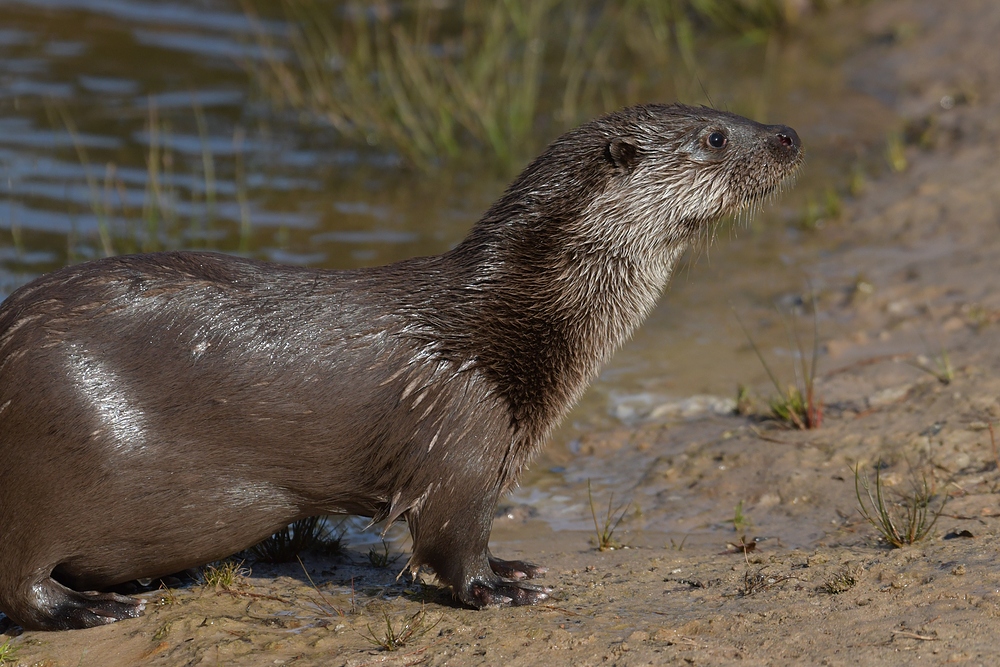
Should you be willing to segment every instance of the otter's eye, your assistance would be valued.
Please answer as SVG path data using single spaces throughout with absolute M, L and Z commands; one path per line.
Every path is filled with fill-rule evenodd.
M 727 138 L 723 133 L 719 132 L 713 132 L 708 136 L 707 141 L 710 146 L 714 148 L 719 149 L 723 148 L 727 143 Z

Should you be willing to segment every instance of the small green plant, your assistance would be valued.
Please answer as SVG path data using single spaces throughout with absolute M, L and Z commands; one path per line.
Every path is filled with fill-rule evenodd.
M 177 602 L 177 598 L 175 592 L 165 584 L 161 582 L 159 589 L 157 591 L 159 594 L 159 600 L 156 602 L 157 606 L 163 606 L 175 604 Z
M 863 571 L 860 566 L 856 567 L 846 566 L 840 570 L 830 579 L 820 586 L 820 590 L 831 595 L 835 595 L 846 592 L 854 587 L 860 580 L 861 575 Z
M 809 411 L 808 402 L 798 387 L 789 385 L 784 392 L 770 398 L 768 403 L 772 416 L 780 422 L 793 424 L 796 428 L 804 430 L 814 427 L 809 426 Z
M 852 303 L 870 298 L 874 292 L 875 288 L 871 281 L 863 274 L 857 274 L 854 279 L 854 283 L 849 297 Z
M 735 414 L 742 416 L 748 416 L 754 414 L 754 406 L 753 399 L 748 388 L 742 384 L 738 384 L 736 401 Z
M 384 632 L 377 634 L 370 624 L 366 625 L 369 634 L 361 636 L 371 643 L 387 651 L 393 651 L 403 648 L 411 641 L 424 635 L 436 626 L 437 622 L 429 626 L 425 626 L 426 616 L 423 609 L 406 618 L 398 629 L 394 625 L 387 610 L 382 607 L 381 612 L 385 625 Z
M 172 627 L 172 623 L 168 622 L 159 627 L 154 633 L 153 638 L 154 640 L 159 641 L 163 640 L 169 633 Z
M 886 496 L 887 491 L 884 486 L 881 476 L 882 465 L 880 460 L 875 467 L 874 493 L 867 474 L 862 477 L 860 463 L 854 469 L 856 493 L 861 515 L 874 527 L 885 541 L 894 547 L 898 548 L 921 541 L 928 536 L 942 513 L 947 502 L 947 495 L 943 496 L 936 508 L 932 508 L 935 495 L 926 478 L 922 476 L 919 483 L 914 481 L 912 493 L 906 494 L 899 493 L 896 501 L 890 501 Z M 867 496 L 868 505 L 863 501 L 862 488 Z
M 737 533 L 744 533 L 751 523 L 749 519 L 744 512 L 744 501 L 740 500 L 736 505 L 732 522 L 734 529 Z
M 738 314 L 737 319 L 751 347 L 760 361 L 777 392 L 768 402 L 772 418 L 782 423 L 791 425 L 800 430 L 817 429 L 823 424 L 823 405 L 815 390 L 816 369 L 818 358 L 818 327 L 815 298 L 813 302 L 813 346 L 811 361 L 807 362 L 798 332 L 793 330 L 789 335 L 794 341 L 800 361 L 800 367 L 796 375 L 796 385 L 790 385 L 784 390 Z M 786 330 L 788 326 L 785 320 Z
M 273 563 L 291 562 L 300 554 L 306 551 L 316 551 L 330 556 L 340 552 L 342 534 L 330 534 L 322 517 L 314 516 L 299 520 L 280 530 L 265 540 L 250 548 L 247 553 L 255 559 L 262 562 Z
M 17 660 L 18 647 L 13 644 L 13 638 L 9 638 L 0 645 L 0 667 L 4 667 L 16 664 Z
M 921 355 L 914 360 L 910 362 L 912 366 L 933 376 L 943 385 L 949 385 L 954 379 L 954 371 L 947 350 L 942 346 L 940 353 L 931 358 Z
M 804 230 L 819 230 L 827 221 L 839 219 L 842 211 L 843 204 L 840 196 L 834 188 L 828 187 L 825 192 L 822 200 L 816 200 L 811 195 L 807 197 L 806 208 L 801 225 Z
M 588 478 L 588 495 L 591 512 L 594 521 L 597 545 L 598 550 L 603 551 L 613 550 L 622 546 L 613 537 L 615 531 L 624 518 L 630 506 L 630 502 L 613 509 L 613 491 L 609 499 L 607 512 L 601 525 L 598 521 L 594 505 L 590 480 Z
M 908 161 L 905 152 L 905 141 L 901 132 L 892 132 L 887 135 L 885 153 L 886 160 L 892 171 L 899 173 L 905 171 L 908 167 Z
M 861 195 L 865 190 L 867 186 L 867 176 L 864 167 L 860 164 L 856 164 L 851 170 L 850 178 L 848 184 L 848 191 L 850 195 L 856 197 Z
M 250 575 L 250 570 L 243 567 L 243 561 L 227 560 L 205 566 L 202 571 L 202 577 L 206 586 L 212 587 L 217 590 L 232 591 L 242 586 L 246 577 Z
M 399 556 L 390 557 L 390 552 L 388 543 L 383 539 L 381 541 L 382 549 L 380 550 L 373 545 L 369 550 L 368 555 L 369 562 L 374 566 L 378 568 L 386 568 L 397 560 Z

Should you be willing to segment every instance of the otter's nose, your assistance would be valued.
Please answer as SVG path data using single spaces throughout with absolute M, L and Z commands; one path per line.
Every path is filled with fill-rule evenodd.
M 772 137 L 778 144 L 786 149 L 790 149 L 794 153 L 801 150 L 801 142 L 799 137 L 795 130 L 790 127 L 783 125 L 774 125 L 769 127 L 772 132 Z

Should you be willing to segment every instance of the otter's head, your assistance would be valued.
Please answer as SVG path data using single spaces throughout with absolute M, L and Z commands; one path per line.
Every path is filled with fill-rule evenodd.
M 592 132 L 604 142 L 603 156 L 606 178 L 602 206 L 614 201 L 617 214 L 630 223 L 650 223 L 667 233 L 669 242 L 680 242 L 706 229 L 708 224 L 726 215 L 757 207 L 798 169 L 803 159 L 801 143 L 795 130 L 783 125 L 765 125 L 734 114 L 709 108 L 678 105 L 645 105 L 628 108 L 598 119 L 574 132 Z
M 639 105 L 598 118 L 561 136 L 524 170 L 482 220 L 479 227 L 495 241 L 512 243 L 533 255 L 553 257 L 563 247 L 575 253 L 599 251 L 616 257 L 676 250 L 707 229 L 722 216 L 757 207 L 798 169 L 804 156 L 797 133 L 785 125 L 764 125 L 729 112 L 681 105 Z
M 697 232 L 700 227 L 725 215 L 756 207 L 798 169 L 803 159 L 801 143 L 795 130 L 783 125 L 765 125 L 734 114 L 709 108 L 678 105 L 645 105 L 626 109 L 597 120 L 593 125 L 607 136 L 605 159 L 617 173 L 608 180 L 609 188 L 620 187 L 629 192 L 632 206 L 666 223 L 679 226 L 678 231 Z

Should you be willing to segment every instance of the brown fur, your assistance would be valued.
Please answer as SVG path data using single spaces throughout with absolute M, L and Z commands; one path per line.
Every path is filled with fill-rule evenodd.
M 210 253 L 165 253 L 111 258 L 55 271 L 14 292 L 0 310 L 0 609 L 26 628 L 53 629 L 91 626 L 139 614 L 140 602 L 122 595 L 90 593 L 130 579 L 163 575 L 230 555 L 305 516 L 343 512 L 408 522 L 413 539 L 412 566 L 429 565 L 463 602 L 475 606 L 536 603 L 547 590 L 520 581 L 543 571 L 526 563 L 493 560 L 487 548 L 495 505 L 605 360 L 647 315 L 683 249 L 721 215 L 755 205 L 794 171 L 802 159 L 797 135 L 785 126 L 766 126 L 706 107 L 637 106 L 590 122 L 558 139 L 520 175 L 459 246 L 443 255 L 356 271 L 326 271 L 276 265 Z M 712 132 L 725 135 L 725 147 L 710 146 Z

